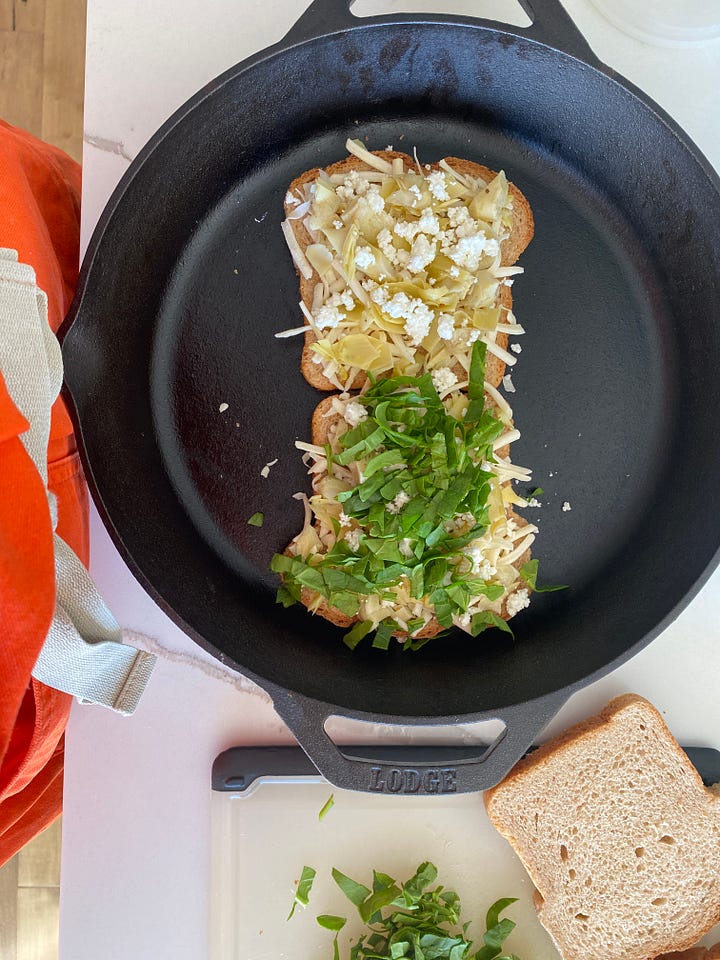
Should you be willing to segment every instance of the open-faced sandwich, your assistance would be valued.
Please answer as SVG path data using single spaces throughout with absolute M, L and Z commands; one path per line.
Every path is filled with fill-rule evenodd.
M 514 263 L 533 235 L 533 219 L 525 197 L 501 173 L 452 157 L 428 166 L 391 150 L 370 154 L 359 141 L 348 141 L 349 158 L 324 170 L 314 169 L 294 180 L 286 196 L 283 229 L 300 278 L 304 324 L 278 335 L 305 334 L 301 365 L 304 377 L 318 389 L 343 391 L 321 402 L 313 415 L 311 443 L 297 442 L 312 476 L 312 495 L 298 494 L 306 504 L 303 530 L 271 564 L 284 580 L 278 599 L 287 605 L 298 602 L 348 630 L 344 639 L 350 647 L 375 630 L 374 646 L 387 647 L 393 635 L 414 650 L 454 624 L 473 636 L 493 625 L 509 630 L 506 621 L 528 605 L 538 566 L 528 552 L 538 530 L 513 511 L 528 504 L 512 488 L 513 481 L 529 481 L 530 470 L 510 463 L 510 444 L 519 437 L 509 403 L 499 389 L 508 367 L 516 363 L 519 344 L 508 350 L 508 336 L 524 333 L 512 310 L 512 275 L 523 272 Z
M 437 389 L 430 372 L 418 377 L 393 377 L 376 381 L 363 394 L 334 396 L 321 401 L 313 416 L 312 443 L 299 443 L 312 474 L 313 494 L 306 502 L 305 526 L 283 554 L 275 556 L 272 568 L 283 576 L 282 600 L 287 603 L 298 601 L 341 626 L 354 625 L 345 639 L 351 646 L 376 629 L 375 646 L 386 646 L 392 635 L 408 640 L 411 649 L 455 624 L 474 636 L 489 626 L 507 627 L 504 621 L 527 606 L 537 571 L 528 554 L 538 528 L 517 516 L 512 507 L 527 505 L 512 489 L 512 479 L 526 479 L 528 472 L 509 463 L 509 444 L 519 436 L 506 411 L 487 403 L 484 391 L 485 344 L 474 344 L 466 393 L 458 389 Z
M 466 379 L 473 342 L 481 338 L 488 346 L 487 380 L 497 387 L 507 366 L 513 366 L 518 358 L 507 350 L 508 335 L 522 332 L 512 315 L 511 278 L 523 269 L 513 265 L 532 238 L 534 226 L 528 201 L 504 176 L 472 162 L 453 158 L 422 166 L 407 155 L 389 151 L 370 153 L 357 141 L 347 141 L 352 156 L 325 169 L 310 170 L 292 182 L 285 199 L 286 219 L 283 229 L 300 278 L 301 308 L 306 324 L 285 333 L 305 332 L 301 365 L 306 381 L 321 390 L 361 388 L 370 372 L 375 376 L 412 375 L 441 370 L 458 381 Z

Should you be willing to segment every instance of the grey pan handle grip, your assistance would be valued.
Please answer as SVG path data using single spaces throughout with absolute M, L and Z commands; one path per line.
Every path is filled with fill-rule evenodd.
M 356 791 L 404 794 L 437 794 L 477 792 L 490 788 L 503 778 L 533 743 L 536 737 L 562 706 L 569 694 L 562 691 L 522 705 L 501 709 L 487 714 L 433 719 L 388 717 L 352 714 L 354 719 L 401 725 L 468 723 L 499 718 L 506 726 L 504 733 L 489 747 L 448 751 L 453 760 L 445 762 L 439 759 L 417 763 L 410 755 L 405 763 L 395 756 L 390 763 L 377 747 L 366 747 L 365 756 L 358 756 L 358 747 L 351 756 L 332 742 L 325 729 L 325 723 L 330 716 L 343 716 L 343 710 L 280 688 L 268 688 L 277 711 L 321 774 L 335 786 Z
M 532 22 L 529 27 L 520 27 L 478 17 L 464 17 L 439 14 L 430 18 L 424 15 L 402 15 L 403 23 L 414 20 L 423 21 L 430 19 L 488 27 L 509 34 L 541 43 L 595 66 L 602 66 L 581 33 L 558 0 L 517 0 Z M 351 11 L 353 0 L 315 0 L 286 35 L 284 43 L 292 44 L 306 41 L 325 35 L 370 23 L 382 23 L 395 19 L 399 15 L 361 18 L 354 16 Z M 438 0 L 438 7 L 442 9 L 442 0 Z M 482 9 L 482 0 L 478 0 L 478 7 Z

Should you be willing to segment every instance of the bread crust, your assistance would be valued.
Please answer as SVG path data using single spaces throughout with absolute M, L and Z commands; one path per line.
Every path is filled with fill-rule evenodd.
M 502 264 L 506 266 L 514 264 L 532 239 L 534 232 L 534 221 L 528 201 L 514 184 L 509 183 L 508 188 L 513 200 L 513 226 L 511 234 L 501 245 Z M 335 391 L 338 387 L 323 374 L 320 365 L 314 362 L 314 353 L 310 347 L 318 339 L 308 324 L 301 359 L 301 371 L 307 382 L 318 390 Z M 459 172 L 489 181 L 497 175 L 485 166 L 457 158 L 449 157 L 445 160 Z M 285 216 L 291 213 L 294 205 L 287 202 L 289 197 L 301 195 L 305 185 L 314 182 L 321 169 L 317 167 L 303 173 L 290 184 L 285 201 Z M 352 156 L 324 168 L 329 176 L 349 173 L 353 170 L 371 170 L 369 166 L 358 158 Z M 320 278 L 314 270 L 311 279 L 305 278 L 295 266 L 299 281 L 301 299 L 309 310 L 312 304 L 314 289 Z M 492 354 L 488 354 L 486 368 L 486 378 L 494 387 L 498 386 L 505 372 L 505 363 Z M 301 218 L 289 222 L 301 248 L 304 252 L 313 241 Z M 409 155 L 395 151 L 373 151 L 373 154 L 389 161 L 397 158 L 402 159 L 406 167 L 414 167 L 414 160 Z M 501 285 L 499 303 L 511 309 L 512 299 L 509 287 Z M 347 389 L 361 389 L 368 378 L 361 370 Z M 499 346 L 506 350 L 508 339 L 507 334 L 499 333 L 496 340 Z M 432 170 L 441 170 L 439 163 L 429 165 Z M 454 370 L 459 375 L 465 372 L 457 364 Z

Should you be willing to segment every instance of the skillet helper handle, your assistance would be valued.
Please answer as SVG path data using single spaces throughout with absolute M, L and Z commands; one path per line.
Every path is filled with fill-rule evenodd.
M 568 54 L 593 66 L 602 65 L 573 21 L 565 10 L 560 0 L 517 0 L 532 22 L 529 27 L 518 27 L 484 19 L 479 16 L 475 18 L 447 16 L 448 20 L 476 21 L 480 25 L 485 23 L 495 29 L 503 29 L 508 33 L 536 41 Z M 304 41 L 380 19 L 385 22 L 388 17 L 355 17 L 351 11 L 353 0 L 314 0 L 291 28 L 284 40 L 292 43 Z M 442 14 L 443 0 L 438 0 L 438 15 Z M 482 10 L 482 0 L 477 1 L 478 10 Z
M 350 28 L 363 21 L 356 17 L 349 11 L 354 0 L 314 0 L 290 29 L 286 35 L 283 42 L 299 43 L 341 30 Z
M 567 695 L 561 692 L 518 706 L 505 708 L 486 716 L 471 719 L 499 719 L 505 723 L 505 731 L 490 746 L 478 745 L 474 748 L 433 748 L 437 758 L 430 762 L 403 762 L 397 759 L 373 759 L 373 752 L 381 756 L 388 751 L 377 744 L 363 748 L 358 747 L 346 748 L 346 753 L 332 741 L 325 729 L 325 723 L 330 716 L 342 716 L 336 708 L 290 691 L 275 688 L 272 692 L 275 709 L 288 726 L 317 769 L 329 782 L 340 788 L 370 793 L 421 794 L 451 794 L 483 791 L 495 785 L 507 774 L 533 743 L 536 737 L 566 701 Z M 442 760 L 442 749 L 447 750 L 448 760 Z M 377 722 L 386 723 L 389 718 L 377 717 Z
M 530 26 L 518 29 L 519 34 L 563 52 L 592 66 L 602 66 L 601 62 L 595 54 L 584 37 L 559 0 L 517 0 L 532 22 Z

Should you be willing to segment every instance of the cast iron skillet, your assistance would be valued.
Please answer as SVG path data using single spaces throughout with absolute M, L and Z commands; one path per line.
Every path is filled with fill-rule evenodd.
M 344 0 L 316 0 L 282 42 L 229 70 L 193 97 L 155 135 L 118 186 L 92 238 L 62 351 L 95 501 L 122 555 L 150 594 L 197 642 L 265 687 L 308 755 L 333 783 L 359 789 L 475 791 L 499 781 L 573 691 L 615 668 L 654 638 L 695 594 L 718 558 L 720 516 L 715 499 L 720 468 L 716 412 L 720 406 L 720 182 L 693 144 L 654 103 L 598 61 L 557 2 L 522 3 L 534 22 L 527 30 L 463 17 L 402 15 L 356 20 Z M 534 482 L 546 489 L 535 550 L 544 580 L 572 585 L 565 593 L 541 596 L 514 623 L 515 635 L 450 636 L 414 654 L 345 649 L 338 629 L 296 607 L 286 611 L 274 604 L 275 581 L 267 562 L 301 527 L 301 507 L 290 495 L 308 486 L 293 440 L 308 436 L 311 411 L 321 397 L 299 375 L 299 340 L 274 341 L 273 332 L 298 323 L 298 284 L 279 228 L 286 185 L 301 171 L 342 158 L 347 135 L 362 135 L 373 148 L 417 146 L 423 161 L 456 154 L 507 171 L 533 204 L 537 230 L 514 290 L 517 316 L 527 328 L 513 402 L 523 439 L 513 448 L 516 461 L 535 467 Z M 330 714 L 407 724 L 503 719 L 507 732 L 484 756 L 464 753 L 448 775 L 402 773 L 402 765 L 343 756 L 323 731 Z M 267 516 L 261 530 L 246 524 L 256 510 Z M 276 456 L 280 461 L 265 480 L 259 470 Z

